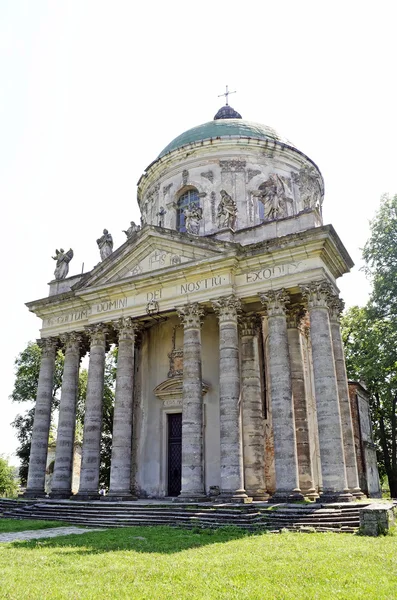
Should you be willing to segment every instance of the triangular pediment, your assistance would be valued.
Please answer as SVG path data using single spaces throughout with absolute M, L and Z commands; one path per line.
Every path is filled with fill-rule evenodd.
M 134 237 L 130 239 L 84 277 L 79 282 L 73 289 L 80 290 L 96 286 L 115 283 L 121 281 L 153 274 L 160 270 L 171 269 L 179 269 L 182 265 L 193 264 L 202 260 L 206 260 L 225 253 L 233 247 L 231 243 L 212 240 L 205 238 L 193 238 L 189 235 L 151 226 L 147 226 Z

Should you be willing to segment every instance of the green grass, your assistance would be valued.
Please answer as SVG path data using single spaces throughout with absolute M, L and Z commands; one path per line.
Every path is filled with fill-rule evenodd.
M 42 529 L 55 527 L 59 527 L 70 526 L 70 524 L 58 521 L 38 520 L 21 520 L 4 518 L 0 518 L 0 533 L 21 532 L 19 531 Z
M 0 598 L 24 600 L 92 599 L 175 600 L 224 600 L 313 599 L 320 600 L 359 599 L 394 600 L 397 596 L 397 536 L 370 538 L 345 534 L 305 534 L 293 533 L 271 534 L 260 533 L 251 535 L 233 528 L 190 531 L 165 527 L 136 527 L 26 542 L 0 544 Z

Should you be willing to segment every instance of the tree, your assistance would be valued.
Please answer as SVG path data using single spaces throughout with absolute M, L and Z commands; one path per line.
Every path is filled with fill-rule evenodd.
M 16 369 L 16 375 L 13 392 L 10 397 L 14 402 L 25 403 L 30 402 L 35 403 L 41 359 L 41 348 L 35 343 L 30 342 L 26 348 L 18 356 L 15 361 Z M 101 485 L 107 486 L 109 481 L 110 464 L 111 435 L 113 423 L 113 413 L 115 370 L 115 363 L 118 352 L 114 349 L 107 355 L 105 367 L 105 381 L 103 411 L 103 426 L 101 434 L 101 460 L 100 481 Z M 27 479 L 34 414 L 34 406 L 22 414 L 18 414 L 12 424 L 17 429 L 17 437 L 20 444 L 16 452 L 21 462 L 20 472 L 21 484 L 26 485 Z M 88 374 L 87 369 L 81 368 L 79 375 L 78 397 L 76 415 L 76 440 L 82 442 L 84 414 Z M 56 436 L 54 421 L 54 416 L 59 407 L 64 359 L 62 352 L 58 351 L 56 356 L 52 407 L 53 419 L 50 431 L 50 441 L 54 441 Z
M 17 496 L 18 490 L 18 483 L 14 475 L 14 469 L 8 462 L 6 458 L 0 456 L 0 497 L 13 497 Z
M 387 476 L 390 488 L 391 496 L 397 498 L 397 312 L 397 195 L 392 198 L 384 196 L 381 201 L 381 206 L 371 225 L 371 235 L 364 248 L 363 255 L 366 262 L 365 271 L 372 281 L 373 288 L 369 301 L 365 307 L 353 307 L 347 312 L 342 321 L 342 327 L 345 346 L 347 370 L 349 378 L 364 381 L 369 391 L 375 439 L 378 445 L 380 468 Z

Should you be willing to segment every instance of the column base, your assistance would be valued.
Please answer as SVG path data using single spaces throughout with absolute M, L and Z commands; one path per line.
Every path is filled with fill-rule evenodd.
M 26 490 L 22 496 L 24 498 L 33 498 L 31 499 L 39 498 L 43 498 L 47 497 L 47 495 L 45 491 L 41 490 L 36 490 L 32 489 L 30 490 Z
M 266 492 L 266 490 L 260 489 L 255 489 L 257 490 L 251 489 L 247 489 L 246 492 L 247 496 L 252 498 L 254 502 L 255 501 L 267 501 L 271 495 Z
M 108 495 L 104 496 L 100 496 L 100 501 L 115 502 L 136 501 L 137 497 L 130 492 L 109 492 Z
M 302 493 L 298 490 L 286 491 L 281 490 L 275 492 L 268 501 L 270 503 L 285 503 L 300 502 L 304 501 L 304 497 Z
M 304 498 L 314 501 L 319 497 L 319 493 L 317 492 L 315 488 L 311 488 L 307 490 L 302 489 L 301 491 L 304 497 Z
M 362 492 L 360 488 L 352 488 L 354 489 L 350 489 L 350 493 L 354 496 L 355 499 L 362 499 L 366 497 L 364 493 Z
M 252 497 L 248 497 L 244 489 L 240 489 L 235 491 L 221 490 L 221 494 L 216 497 L 214 501 L 217 503 L 240 503 L 245 504 L 252 503 Z
M 315 502 L 324 504 L 329 503 L 342 503 L 351 502 L 355 500 L 352 494 L 347 491 L 340 492 L 323 492 L 321 496 L 315 500 L 317 501 Z
M 98 501 L 101 499 L 101 495 L 99 493 L 91 492 L 78 492 L 77 494 L 73 495 L 70 499 L 74 501 Z
M 52 499 L 70 499 L 72 496 L 72 492 L 70 489 L 69 491 L 63 490 L 55 490 L 57 489 L 50 491 L 49 497 Z

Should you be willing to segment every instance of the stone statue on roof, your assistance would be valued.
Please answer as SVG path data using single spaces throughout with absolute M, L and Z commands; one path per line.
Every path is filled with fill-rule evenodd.
M 233 199 L 225 190 L 221 190 L 220 193 L 221 197 L 221 201 L 219 203 L 217 213 L 218 226 L 220 229 L 228 227 L 234 229 L 236 223 L 237 211 L 237 205 Z
M 74 254 L 72 249 L 65 253 L 61 247 L 60 250 L 56 249 L 55 254 L 52 258 L 57 261 L 55 270 L 54 275 L 56 280 L 62 280 L 66 278 L 68 274 L 69 268 L 69 263 L 72 259 Z
M 107 229 L 103 229 L 103 234 L 97 241 L 98 246 L 100 251 L 101 260 L 103 261 L 112 254 L 113 248 L 113 240 L 111 235 Z
M 140 229 L 140 226 L 135 224 L 134 220 L 130 222 L 130 226 L 127 230 L 123 230 L 127 237 L 127 239 L 129 239 L 135 235 Z

